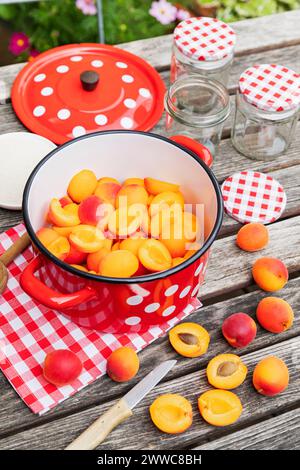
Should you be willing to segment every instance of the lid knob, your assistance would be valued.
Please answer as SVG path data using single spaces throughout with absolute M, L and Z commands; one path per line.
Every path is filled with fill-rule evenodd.
M 97 87 L 99 80 L 99 75 L 97 72 L 88 70 L 86 71 L 85 71 L 80 74 L 80 78 L 82 86 L 85 91 L 92 91 Z

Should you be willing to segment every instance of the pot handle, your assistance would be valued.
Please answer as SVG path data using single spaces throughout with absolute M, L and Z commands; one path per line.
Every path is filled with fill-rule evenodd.
M 175 135 L 169 138 L 171 140 L 194 152 L 208 167 L 211 167 L 213 162 L 213 158 L 209 150 L 204 145 L 193 139 L 187 136 L 181 135 Z
M 33 259 L 23 271 L 20 278 L 20 284 L 23 289 L 30 297 L 51 309 L 62 310 L 71 307 L 76 307 L 81 303 L 89 300 L 96 296 L 96 292 L 92 288 L 88 286 L 76 292 L 68 294 L 63 294 L 52 289 L 47 286 L 34 275 L 36 271 L 37 271 L 41 268 L 42 264 L 41 256 L 39 255 Z

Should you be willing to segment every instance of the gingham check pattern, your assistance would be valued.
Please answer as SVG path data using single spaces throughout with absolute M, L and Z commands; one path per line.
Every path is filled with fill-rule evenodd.
M 64 317 L 36 303 L 26 295 L 19 285 L 19 276 L 33 255 L 32 249 L 28 248 L 23 254 L 19 256 L 9 267 L 10 274 L 7 288 L 0 300 L 0 367 L 11 384 L 22 399 L 34 413 L 42 414 L 94 381 L 106 372 L 106 361 L 111 352 L 118 347 L 128 345 L 139 351 L 161 336 L 171 327 L 201 305 L 197 299 L 193 300 L 184 312 L 161 326 L 152 327 L 149 331 L 143 334 L 129 334 L 115 335 L 97 332 L 79 327 Z M 76 353 L 83 363 L 83 371 L 79 378 L 71 385 L 58 388 L 46 382 L 42 374 L 42 366 L 46 353 L 54 349 L 67 349 Z M 24 225 L 21 224 L 0 235 L 0 253 L 7 249 L 17 237 L 23 234 L 25 230 Z
M 240 91 L 244 96 L 248 102 L 262 110 L 269 111 L 287 111 L 299 107 L 300 101 L 300 75 L 289 68 L 280 65 L 272 64 L 255 65 L 245 70 L 242 74 L 239 80 L 239 87 Z
M 236 40 L 236 35 L 232 28 L 223 22 L 215 18 L 199 17 L 194 17 L 183 21 L 178 24 L 174 31 L 174 41 L 177 48 L 185 55 L 195 60 L 203 61 L 214 60 L 220 60 L 232 54 Z
M 265 224 L 270 223 L 278 219 L 284 210 L 286 203 L 286 195 L 280 183 L 268 175 L 259 172 L 247 171 L 242 171 L 231 176 L 225 180 L 221 187 L 224 203 L 225 211 L 233 218 L 241 223 L 258 222 Z

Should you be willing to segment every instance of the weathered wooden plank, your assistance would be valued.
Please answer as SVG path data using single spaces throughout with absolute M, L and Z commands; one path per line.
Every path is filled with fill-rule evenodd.
M 254 318 L 257 304 L 266 294 L 260 290 L 206 307 L 190 315 L 189 320 L 199 322 L 206 328 L 210 335 L 211 341 L 207 354 L 196 359 L 180 358 L 170 345 L 167 337 L 161 338 L 140 353 L 141 369 L 137 377 L 133 382 L 137 381 L 144 375 L 152 369 L 154 364 L 170 359 L 178 359 L 178 363 L 168 375 L 167 380 L 185 375 L 199 369 L 206 367 L 207 362 L 213 357 L 218 354 L 232 351 L 222 336 L 220 327 L 223 319 L 235 311 L 243 311 L 249 314 Z M 4 434 L 19 430 L 24 427 L 35 426 L 50 420 L 54 417 L 58 418 L 64 415 L 73 413 L 82 409 L 103 403 L 125 393 L 131 388 L 132 384 L 118 384 L 113 382 L 106 376 L 102 378 L 64 402 L 53 410 L 42 417 L 34 416 L 30 411 L 21 401 L 4 377 L 0 375 L 1 402 L 0 415 L 0 436 Z M 249 353 L 262 348 L 267 344 L 269 345 L 289 339 L 300 334 L 300 317 L 296 315 L 293 327 L 280 335 L 273 335 L 258 327 L 258 333 L 256 339 L 247 348 L 243 349 L 243 353 Z M 279 295 L 291 304 L 296 313 L 300 307 L 300 298 L 299 279 L 294 279 L 288 283 Z M 9 416 L 9 421 L 5 418 Z
M 210 388 L 207 383 L 204 370 L 201 370 L 158 385 L 135 409 L 132 417 L 113 431 L 98 449 L 117 449 L 121 450 L 130 449 L 179 449 L 193 446 L 196 442 L 200 444 L 205 440 L 219 437 L 223 431 L 219 428 L 215 428 L 209 425 L 201 419 L 197 410 L 197 399 L 199 395 Z M 249 370 L 247 379 L 236 391 L 243 404 L 243 413 L 238 422 L 227 428 L 228 431 L 234 431 L 237 425 L 250 426 L 254 421 L 265 419 L 273 413 L 286 410 L 296 404 L 299 399 L 298 394 L 300 379 L 298 367 L 293 358 L 297 355 L 300 345 L 300 338 L 294 338 L 289 340 L 243 356 L 243 360 L 247 365 Z M 100 415 L 109 408 L 113 402 L 110 402 L 37 427 L 19 433 L 0 440 L 0 446 L 1 450 L 10 449 L 62 449 Z M 194 413 L 193 425 L 184 433 L 180 435 L 169 435 L 159 432 L 150 421 L 148 408 L 152 401 L 159 395 L 166 393 L 180 393 L 192 402 Z M 257 394 L 251 384 L 251 376 L 255 364 L 264 357 L 271 354 L 276 355 L 285 360 L 290 372 L 290 383 L 288 388 L 275 398 L 264 397 Z
M 300 446 L 300 409 L 296 409 L 291 411 L 267 420 L 239 431 L 220 438 L 206 444 L 193 448 L 196 450 L 279 450 L 299 450 Z

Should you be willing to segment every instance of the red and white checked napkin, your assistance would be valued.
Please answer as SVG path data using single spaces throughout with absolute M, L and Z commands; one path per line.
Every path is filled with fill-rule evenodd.
M 63 316 L 33 301 L 21 288 L 18 281 L 21 273 L 33 255 L 32 249 L 28 248 L 23 254 L 17 257 L 9 267 L 10 274 L 7 288 L 0 298 L 0 368 L 21 398 L 33 412 L 41 415 L 106 373 L 106 361 L 111 352 L 118 347 L 128 345 L 139 351 L 161 336 L 171 327 L 202 305 L 197 298 L 179 315 L 161 326 L 152 327 L 149 331 L 143 334 L 109 334 L 81 328 Z M 83 363 L 83 371 L 77 380 L 70 385 L 58 388 L 44 380 L 42 373 L 42 367 L 46 354 L 54 349 L 69 349 L 76 353 Z M 0 235 L 0 253 L 7 249 L 15 240 L 25 232 L 25 225 L 21 224 Z

